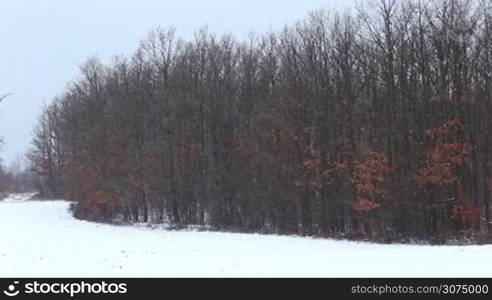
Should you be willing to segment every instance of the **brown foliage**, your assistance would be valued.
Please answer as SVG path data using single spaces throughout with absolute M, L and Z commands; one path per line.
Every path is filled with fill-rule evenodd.
M 87 218 L 98 221 L 106 221 L 111 220 L 111 218 L 119 209 L 119 205 L 117 201 L 111 196 L 103 191 L 98 190 L 90 194 L 86 200 L 81 203 L 82 207 L 87 211 Z
M 457 183 L 460 172 L 459 167 L 463 165 L 468 161 L 473 147 L 467 142 L 459 141 L 459 133 L 463 127 L 463 123 L 458 119 L 453 119 L 441 127 L 435 128 L 428 131 L 428 135 L 435 137 L 444 136 L 450 139 L 454 139 L 454 141 L 446 142 L 437 142 L 434 147 L 427 151 L 426 156 L 427 167 L 420 169 L 416 178 L 417 182 L 421 185 L 425 185 L 429 184 L 444 188 L 449 187 Z
M 356 198 L 356 202 L 353 206 L 353 209 L 358 212 L 367 213 L 372 211 L 381 207 L 381 205 L 376 201 L 386 199 L 389 193 L 385 185 L 386 177 L 391 170 L 389 163 L 388 158 L 382 154 L 373 152 L 366 161 L 356 163 L 353 183 L 354 183 L 357 196 Z

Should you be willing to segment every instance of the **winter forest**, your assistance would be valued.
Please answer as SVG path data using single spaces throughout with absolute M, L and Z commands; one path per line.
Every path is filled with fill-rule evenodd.
M 492 187 L 492 2 L 488 0 L 451 0 L 417 1 L 376 0 L 361 2 L 358 8 L 344 14 L 320 10 L 314 11 L 304 19 L 279 31 L 238 38 L 230 34 L 218 35 L 205 28 L 196 31 L 194 39 L 182 39 L 173 27 L 153 30 L 130 57 L 115 57 L 109 64 L 92 57 L 83 65 L 79 77 L 45 108 L 34 131 L 32 146 L 27 155 L 31 166 L 29 176 L 42 198 L 71 200 L 73 214 L 79 219 L 111 223 L 166 223 L 177 229 L 192 225 L 226 231 L 283 234 L 385 242 L 409 242 L 444 243 L 451 240 L 463 242 L 490 243 L 492 235 L 491 201 Z

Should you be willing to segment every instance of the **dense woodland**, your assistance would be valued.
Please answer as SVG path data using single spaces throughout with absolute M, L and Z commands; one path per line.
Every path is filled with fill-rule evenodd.
M 289 234 L 384 241 L 388 242 L 416 240 L 441 243 L 451 240 L 487 241 L 492 235 L 490 201 L 492 190 L 492 1 L 455 0 L 413 1 L 380 0 L 361 2 L 359 8 L 345 14 L 317 10 L 301 21 L 278 32 L 255 34 L 239 39 L 229 34 L 215 35 L 205 28 L 197 31 L 193 39 L 181 39 L 173 28 L 153 30 L 131 57 L 115 57 L 108 65 L 91 58 L 82 66 L 80 76 L 46 107 L 35 130 L 33 145 L 28 155 L 38 178 L 37 186 L 45 197 L 64 197 L 77 202 L 74 213 L 79 218 L 107 222 L 142 222 L 165 223 L 175 226 L 200 225 L 222 230 Z

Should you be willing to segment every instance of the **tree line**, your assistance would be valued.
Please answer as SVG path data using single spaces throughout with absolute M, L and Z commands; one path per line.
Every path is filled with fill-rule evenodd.
M 23 167 L 19 161 L 14 161 L 9 167 L 5 167 L 0 160 L 0 200 L 6 197 L 12 193 L 22 193 L 33 192 L 35 189 L 33 185 L 33 174 L 27 170 L 23 169 Z
M 22 159 L 20 155 L 14 160 L 12 161 L 8 168 L 7 168 L 0 157 L 0 200 L 2 200 L 6 197 L 11 193 L 32 192 L 34 188 L 32 187 L 33 174 L 29 170 L 24 168 L 22 164 Z M 12 94 L 4 94 L 0 96 L 0 103 L 5 99 Z M 0 137 L 0 150 L 4 143 L 2 137 Z
M 173 28 L 153 30 L 131 57 L 115 57 L 108 65 L 92 58 L 82 66 L 80 75 L 65 91 L 45 108 L 36 128 L 29 158 L 38 177 L 38 189 L 47 197 L 64 197 L 77 202 L 73 214 L 84 219 L 108 222 L 145 222 L 168 223 L 174 226 L 200 225 L 222 230 L 274 233 L 386 241 L 405 241 L 420 240 L 442 243 L 452 239 L 483 241 L 491 236 L 490 200 L 492 184 L 492 5 L 490 1 L 458 0 L 412 1 L 381 0 L 366 2 L 353 12 L 338 14 L 320 10 L 312 12 L 308 17 L 278 32 L 254 34 L 240 40 L 229 34 L 217 35 L 206 29 L 198 30 L 193 39 L 181 39 Z

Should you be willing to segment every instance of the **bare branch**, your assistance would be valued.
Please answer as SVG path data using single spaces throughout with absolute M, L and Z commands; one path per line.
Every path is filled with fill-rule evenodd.
M 7 94 L 0 96 L 0 102 L 4 100 L 6 98 L 12 95 L 12 93 L 8 93 L 10 94 Z

